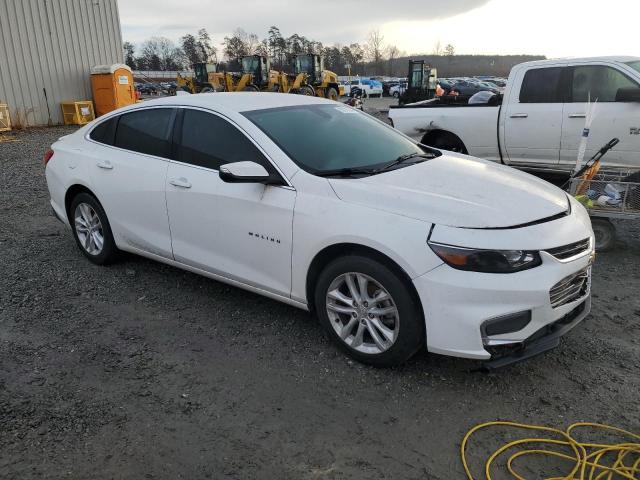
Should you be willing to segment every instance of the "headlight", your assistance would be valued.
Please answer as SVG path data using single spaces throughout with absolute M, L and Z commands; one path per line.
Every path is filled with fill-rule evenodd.
M 539 253 L 535 251 L 513 250 L 496 250 L 474 249 L 428 242 L 431 248 L 445 263 L 454 268 L 461 270 L 488 273 L 512 273 L 536 267 L 542 263 Z

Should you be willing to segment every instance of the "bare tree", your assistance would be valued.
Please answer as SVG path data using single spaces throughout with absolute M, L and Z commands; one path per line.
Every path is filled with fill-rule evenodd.
M 381 63 L 384 57 L 384 37 L 378 29 L 377 29 L 370 32 L 365 47 L 366 56 L 372 64 L 374 73 L 380 73 L 381 67 Z
M 394 69 L 394 63 L 395 59 L 399 57 L 401 53 L 397 46 L 393 45 L 389 45 L 386 49 L 386 55 L 388 59 L 388 71 L 389 75 L 393 75 Z
M 443 54 L 443 49 L 440 40 L 438 40 L 434 46 L 432 54 L 438 56 Z
M 448 56 L 454 56 L 455 54 L 455 49 L 453 45 L 451 44 L 447 44 L 444 50 L 445 54 Z

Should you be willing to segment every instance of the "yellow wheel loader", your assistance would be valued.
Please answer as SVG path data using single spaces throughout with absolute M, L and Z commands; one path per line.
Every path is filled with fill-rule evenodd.
M 324 69 L 324 60 L 320 55 L 312 54 L 301 54 L 296 56 L 295 61 L 295 78 L 288 92 L 309 95 L 313 95 L 326 98 L 337 101 L 344 92 L 338 81 L 338 76 L 334 72 Z
M 283 92 L 282 76 L 278 71 L 271 70 L 269 58 L 259 55 L 252 55 L 241 58 L 242 74 L 238 80 L 229 91 L 250 91 Z
M 198 93 L 204 93 L 218 91 L 227 91 L 228 87 L 228 74 L 217 71 L 217 64 L 213 63 L 207 63 L 201 62 L 193 65 L 194 77 L 188 77 L 178 74 L 176 82 L 177 84 L 177 89 L 183 90 L 193 94 Z

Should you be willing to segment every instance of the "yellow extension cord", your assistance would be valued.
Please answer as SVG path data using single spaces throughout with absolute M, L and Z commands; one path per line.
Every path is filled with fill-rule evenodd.
M 555 428 L 502 421 L 482 423 L 474 427 L 465 435 L 461 445 L 461 458 L 468 480 L 475 480 L 468 466 L 466 455 L 467 444 L 471 436 L 479 430 L 491 427 L 506 427 L 543 432 L 547 434 L 553 434 L 561 439 L 548 438 L 544 435 L 534 438 L 522 438 L 505 444 L 493 452 L 485 463 L 485 480 L 492 480 L 491 472 L 494 461 L 505 452 L 516 447 L 520 448 L 508 457 L 506 464 L 508 470 L 512 477 L 519 480 L 527 480 L 516 472 L 514 466 L 515 459 L 530 455 L 543 455 L 559 458 L 574 463 L 570 471 L 565 477 L 551 477 L 546 480 L 606 480 L 625 479 L 640 480 L 640 443 L 623 443 L 615 444 L 578 442 L 571 434 L 576 429 L 585 427 L 604 430 L 632 438 L 636 441 L 640 440 L 640 436 L 616 427 L 594 423 L 574 423 L 564 431 Z M 573 452 L 574 456 L 552 449 L 528 448 L 530 444 L 544 445 L 556 447 L 569 447 Z

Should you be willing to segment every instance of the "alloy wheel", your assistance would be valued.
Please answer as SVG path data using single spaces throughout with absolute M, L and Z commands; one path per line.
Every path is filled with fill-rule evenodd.
M 75 228 L 76 234 L 82 247 L 91 255 L 99 255 L 104 247 L 104 237 L 103 226 L 97 213 L 92 206 L 86 203 L 81 203 L 76 206 L 74 216 Z
M 359 352 L 370 354 L 378 354 L 384 352 L 393 346 L 398 336 L 399 326 L 399 315 L 397 307 L 389 292 L 376 280 L 362 273 L 348 272 L 336 277 L 328 288 L 326 299 L 326 307 L 330 322 L 338 336 L 344 343 Z

